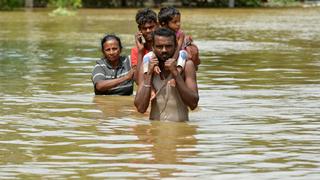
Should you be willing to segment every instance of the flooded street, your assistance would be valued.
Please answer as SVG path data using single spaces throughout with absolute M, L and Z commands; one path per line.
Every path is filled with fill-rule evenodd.
M 92 68 L 101 55 L 100 50 L 100 39 L 106 33 L 115 33 L 121 37 L 124 46 L 123 54 L 129 54 L 134 42 L 134 33 L 138 30 L 134 19 L 137 9 L 94 9 L 80 10 L 76 17 L 52 17 L 44 10 L 9 12 L 0 12 L 0 179 L 182 179 L 319 179 L 320 175 L 320 14 L 320 8 L 296 8 L 288 9 L 181 9 L 183 30 L 192 36 L 200 51 L 201 64 L 197 73 L 200 98 L 199 107 L 190 113 L 190 122 L 180 123 L 149 121 L 148 114 L 139 114 L 133 105 L 134 97 L 104 96 L 94 96 L 91 74 Z

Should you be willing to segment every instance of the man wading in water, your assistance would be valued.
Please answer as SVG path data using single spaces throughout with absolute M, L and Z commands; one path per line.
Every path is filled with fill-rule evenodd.
M 196 81 L 196 72 L 195 67 L 192 61 L 188 60 L 182 73 L 178 73 L 176 61 L 173 57 L 175 50 L 177 47 L 176 36 L 174 32 L 166 28 L 160 28 L 153 32 L 153 51 L 155 55 L 150 61 L 148 71 L 144 73 L 143 66 L 140 66 L 139 75 L 138 73 L 139 87 L 137 91 L 134 103 L 140 113 L 145 113 L 149 105 L 151 94 L 151 88 L 156 89 L 156 95 L 151 101 L 151 106 L 150 119 L 153 120 L 182 121 L 188 121 L 188 107 L 193 110 L 197 107 L 199 99 L 198 93 L 198 89 Z M 154 66 L 159 66 L 161 71 L 158 75 L 154 70 Z M 175 81 L 169 81 L 173 79 Z

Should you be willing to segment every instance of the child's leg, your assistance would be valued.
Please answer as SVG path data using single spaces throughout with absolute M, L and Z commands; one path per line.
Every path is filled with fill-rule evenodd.
M 187 60 L 188 56 L 188 55 L 187 51 L 183 50 L 180 50 L 179 52 L 179 56 L 177 60 L 177 69 L 180 74 L 184 68 L 186 60 Z
M 151 59 L 153 58 L 154 54 L 153 52 L 150 52 L 146 54 L 143 58 L 143 72 L 146 73 L 148 72 L 149 68 L 149 64 Z M 157 66 L 155 66 L 154 71 L 155 72 L 158 74 L 160 74 L 161 71 L 159 67 Z
M 197 71 L 198 66 L 201 62 L 199 56 L 199 52 L 198 47 L 194 44 L 193 43 L 191 44 L 190 45 L 186 47 L 186 52 L 187 50 L 189 57 L 188 55 L 188 59 L 192 60 L 196 68 Z
M 186 60 L 187 60 L 188 56 L 188 54 L 186 50 L 180 50 L 179 52 L 179 56 L 177 60 L 177 66 L 179 66 L 183 68 L 184 68 Z

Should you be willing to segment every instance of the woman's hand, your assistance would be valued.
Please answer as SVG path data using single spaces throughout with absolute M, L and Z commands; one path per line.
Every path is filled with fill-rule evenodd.
M 136 67 L 133 67 L 128 73 L 126 76 L 127 80 L 130 80 L 134 78 L 134 74 L 136 71 Z

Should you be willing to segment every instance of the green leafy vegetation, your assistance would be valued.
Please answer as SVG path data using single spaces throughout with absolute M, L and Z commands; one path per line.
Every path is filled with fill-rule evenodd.
M 266 2 L 266 6 L 276 7 L 291 6 L 296 6 L 300 4 L 300 1 L 298 0 L 269 0 L 267 4 Z
M 83 5 L 82 4 L 81 0 L 50 0 L 50 4 L 54 5 L 56 7 L 60 8 L 75 9 L 79 8 Z
M 21 7 L 24 5 L 24 1 L 22 0 L 0 0 L 0 10 L 13 10 L 14 8 Z
M 51 4 L 55 7 L 57 7 L 57 9 L 56 9 L 49 14 L 51 16 L 72 16 L 76 14 L 76 9 L 80 8 L 82 5 L 82 4 L 81 0 L 51 0 L 50 3 Z
M 68 11 L 74 11 L 80 7 L 89 8 L 95 8 L 118 7 L 141 7 L 153 5 L 157 7 L 160 7 L 164 5 L 170 5 L 170 2 L 167 0 L 155 0 L 151 1 L 137 0 L 78 0 L 31 0 L 34 7 L 52 7 L 57 8 L 54 12 L 54 14 L 66 15 L 69 14 Z M 234 1 L 228 0 L 177 0 L 171 3 L 172 5 L 186 7 L 229 7 L 231 2 L 233 7 L 282 7 L 302 5 L 300 3 L 305 1 L 301 0 L 232 0 Z M 24 7 L 26 0 L 0 0 L 0 10 L 12 10 L 18 8 Z

